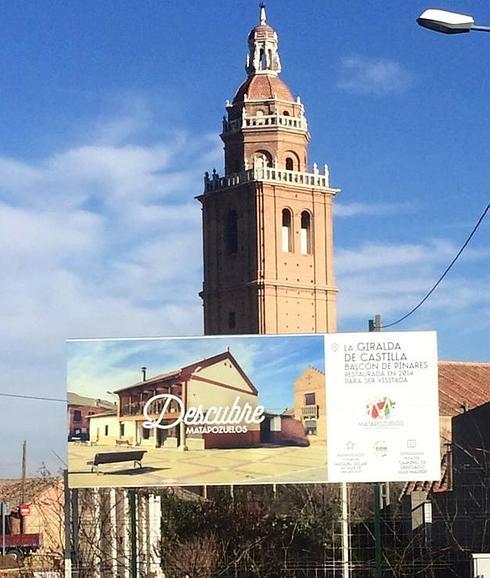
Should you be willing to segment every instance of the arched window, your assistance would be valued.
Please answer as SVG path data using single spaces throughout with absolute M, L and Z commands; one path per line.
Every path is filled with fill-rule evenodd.
M 285 159 L 284 157 L 285 166 L 286 170 L 291 170 L 300 171 L 300 160 L 298 156 L 294 151 L 290 150 L 286 151 L 285 152 Z
M 226 250 L 228 254 L 233 254 L 237 252 L 238 246 L 238 219 L 236 210 L 230 209 L 227 214 L 225 236 Z
M 282 231 L 281 243 L 283 252 L 292 252 L 292 218 L 291 211 L 285 208 L 282 212 L 282 226 L 281 233 Z
M 261 70 L 266 70 L 267 68 L 266 54 L 264 49 L 260 49 L 260 53 L 259 57 L 260 61 L 259 68 Z
M 283 111 L 283 116 L 290 116 L 290 113 L 286 110 Z
M 302 255 L 311 254 L 311 217 L 309 211 L 303 211 L 301 214 L 300 244 L 300 251 Z
M 268 151 L 260 150 L 255 152 L 253 156 L 253 160 L 254 166 L 257 166 L 258 168 L 271 167 L 272 165 L 272 155 Z

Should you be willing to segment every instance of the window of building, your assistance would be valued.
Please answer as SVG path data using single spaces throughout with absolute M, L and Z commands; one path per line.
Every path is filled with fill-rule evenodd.
M 259 150 L 254 153 L 252 158 L 253 158 L 253 165 L 259 169 L 262 169 L 266 167 L 272 167 L 273 163 L 272 162 L 272 154 L 265 150 Z
M 233 312 L 229 312 L 228 317 L 228 325 L 229 329 L 235 329 L 236 325 L 236 314 L 233 310 Z
M 105 425 L 104 428 L 104 435 L 107 436 L 109 435 L 109 425 Z
M 301 214 L 300 244 L 300 250 L 301 254 L 305 255 L 311 253 L 311 219 L 309 211 L 303 211 Z
M 125 424 L 121 423 L 120 426 L 120 437 L 123 437 L 125 434 Z
M 259 70 L 266 70 L 267 68 L 266 54 L 264 49 L 260 49 L 260 55 Z
M 298 156 L 294 151 L 290 150 L 289 150 L 285 152 L 285 156 L 284 160 L 286 169 L 288 170 L 292 170 L 299 171 L 300 169 L 300 160 Z
M 149 428 L 147 428 L 143 427 L 142 432 L 142 436 L 144 440 L 148 440 L 150 437 L 150 432 Z
M 76 422 L 80 422 L 82 419 L 81 411 L 79 410 L 74 410 L 73 415 L 73 421 Z
M 238 246 L 238 219 L 237 212 L 233 209 L 228 211 L 227 215 L 226 224 L 226 232 L 225 230 L 226 238 L 226 249 L 228 254 L 233 254 L 237 252 Z
M 290 209 L 283 209 L 282 214 L 282 252 L 292 252 L 292 217 Z
M 317 421 L 315 420 L 306 420 L 305 423 L 306 435 L 317 435 Z
M 316 403 L 316 397 L 315 393 L 306 393 L 305 396 L 305 405 L 315 405 Z

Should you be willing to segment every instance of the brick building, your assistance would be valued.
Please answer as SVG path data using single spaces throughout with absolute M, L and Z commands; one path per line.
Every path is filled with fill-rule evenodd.
M 84 397 L 72 392 L 68 392 L 68 440 L 78 439 L 84 441 L 89 439 L 89 417 L 95 415 L 109 411 L 115 408 L 114 404 L 106 400 Z

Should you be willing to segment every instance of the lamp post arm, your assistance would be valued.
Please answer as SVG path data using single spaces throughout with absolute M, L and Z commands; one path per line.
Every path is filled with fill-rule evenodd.
M 490 32 L 490 26 L 483 26 L 473 25 L 471 28 L 471 30 L 486 32 Z

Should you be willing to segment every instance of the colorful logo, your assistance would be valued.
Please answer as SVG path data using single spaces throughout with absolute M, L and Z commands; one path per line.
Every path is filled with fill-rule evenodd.
M 366 409 L 368 414 L 371 419 L 376 420 L 384 420 L 390 418 L 394 409 L 396 405 L 396 402 L 386 396 L 382 398 L 376 398 L 372 400 L 366 404 Z

